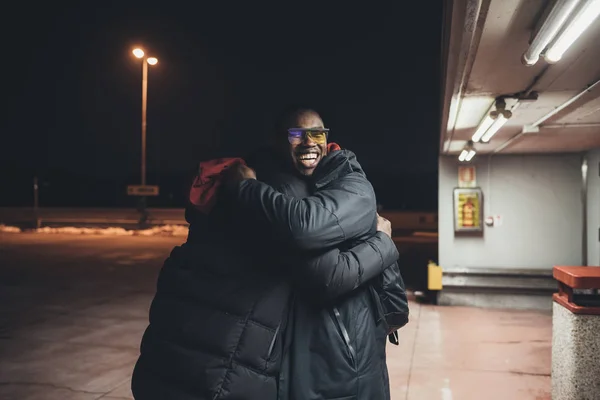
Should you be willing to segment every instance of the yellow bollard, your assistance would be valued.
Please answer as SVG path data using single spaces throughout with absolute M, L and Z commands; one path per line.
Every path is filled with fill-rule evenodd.
M 428 289 L 430 290 L 437 291 L 442 290 L 442 268 L 432 261 L 429 261 L 428 266 Z

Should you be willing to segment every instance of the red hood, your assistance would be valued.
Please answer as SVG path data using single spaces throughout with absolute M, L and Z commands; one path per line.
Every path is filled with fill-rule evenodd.
M 223 172 L 230 167 L 239 163 L 246 165 L 246 162 L 241 158 L 220 158 L 199 163 L 199 173 L 195 178 L 189 193 L 189 201 L 197 210 L 204 214 L 208 214 L 215 205 L 218 189 L 222 183 Z M 328 153 L 341 150 L 341 147 L 335 143 L 329 143 L 327 147 Z
M 201 162 L 199 166 L 199 173 L 195 178 L 190 191 L 189 198 L 191 204 L 200 212 L 207 214 L 211 211 L 216 201 L 217 193 L 218 189 L 221 185 L 223 172 L 230 167 L 236 164 L 240 163 L 244 165 L 246 164 L 244 160 L 240 158 L 222 158 Z
M 331 142 L 333 143 L 329 143 L 327 147 L 328 153 L 341 150 L 341 148 L 337 143 Z

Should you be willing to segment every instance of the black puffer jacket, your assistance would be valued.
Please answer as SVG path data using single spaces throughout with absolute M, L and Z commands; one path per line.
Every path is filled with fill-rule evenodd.
M 343 253 L 333 247 L 323 254 L 298 253 L 298 257 L 290 257 L 297 250 L 284 246 L 287 241 L 273 236 L 271 229 L 254 221 L 245 221 L 245 213 L 234 213 L 235 207 L 223 196 L 210 216 L 204 217 L 190 211 L 186 214 L 191 225 L 188 243 L 174 249 L 160 273 L 155 297 L 150 310 L 150 324 L 143 337 L 140 356 L 132 377 L 132 390 L 136 399 L 259 400 L 276 399 L 283 344 L 282 334 L 285 330 L 290 294 L 290 282 L 301 280 L 306 289 L 333 294 L 344 294 L 379 275 L 398 256 L 390 239 L 381 233 Z M 306 238 L 317 235 L 330 227 L 317 211 L 309 214 L 298 214 L 297 218 L 304 218 L 314 232 L 304 231 Z M 288 186 L 282 183 L 279 189 L 297 195 L 307 192 L 301 185 Z M 272 245 L 275 240 L 281 245 L 276 251 Z
M 287 330 L 285 356 L 279 391 L 279 400 L 317 400 L 332 399 L 381 400 L 390 398 L 385 349 L 386 336 L 408 322 L 408 305 L 403 282 L 394 258 L 394 264 L 382 275 L 340 299 L 339 293 L 325 289 L 317 293 L 307 290 L 299 290 Z M 292 198 L 280 194 L 260 182 L 248 181 L 240 185 L 238 196 L 241 202 L 260 219 L 267 220 L 278 235 L 289 238 L 305 251 L 315 251 L 324 243 L 344 249 L 357 245 L 375 234 L 376 220 L 375 194 L 353 153 L 340 150 L 323 159 L 313 176 L 313 196 L 303 199 Z M 296 219 L 292 216 L 303 215 L 319 215 L 318 224 L 323 228 L 319 235 L 313 236 L 310 223 L 318 223 L 309 218 Z M 313 280 L 329 273 L 324 263 L 312 269 Z M 288 176 L 289 182 L 295 182 L 296 177 Z

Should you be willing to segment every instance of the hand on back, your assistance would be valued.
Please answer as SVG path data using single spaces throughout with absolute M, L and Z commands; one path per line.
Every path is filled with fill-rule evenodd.
M 256 179 L 256 175 L 255 171 L 251 168 L 243 164 L 239 163 L 230 167 L 224 174 L 224 181 L 226 185 L 234 185 L 248 179 Z
M 377 214 L 377 230 L 386 234 L 390 237 L 392 237 L 392 231 L 391 222 Z

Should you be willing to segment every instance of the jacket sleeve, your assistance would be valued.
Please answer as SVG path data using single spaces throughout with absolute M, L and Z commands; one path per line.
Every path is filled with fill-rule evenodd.
M 391 238 L 384 233 L 378 232 L 367 240 L 356 245 L 346 251 L 342 251 L 336 248 L 316 256 L 301 258 L 292 265 L 292 275 L 298 285 L 310 299 L 320 302 L 328 302 L 334 300 L 343 295 L 347 294 L 365 283 L 381 275 L 387 267 L 395 263 L 399 256 L 397 248 Z
M 314 195 L 299 199 L 280 193 L 268 185 L 256 180 L 244 180 L 233 190 L 240 206 L 252 214 L 260 221 L 266 221 L 274 235 L 302 250 L 321 250 L 337 246 L 348 240 L 363 238 L 369 233 L 376 216 L 375 194 L 373 188 L 364 175 L 358 172 L 352 172 L 320 188 Z
M 392 334 L 396 331 L 404 326 L 408 323 L 409 313 L 409 306 L 405 287 L 398 264 L 396 262 L 390 267 L 385 269 L 381 277 L 381 284 L 377 289 L 379 300 L 383 310 L 384 317 L 388 326 L 388 333 Z

